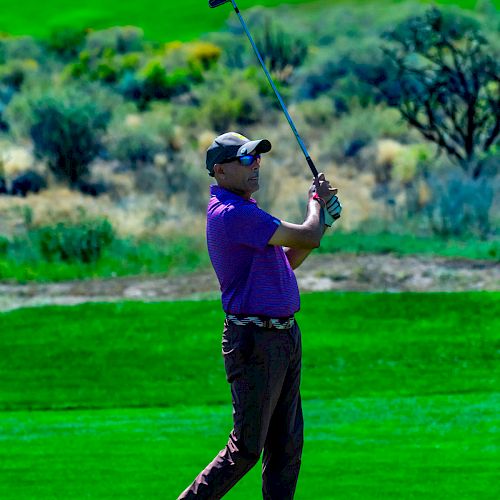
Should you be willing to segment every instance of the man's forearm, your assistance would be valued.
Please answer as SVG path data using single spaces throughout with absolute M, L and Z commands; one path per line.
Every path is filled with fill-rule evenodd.
M 303 223 L 303 226 L 308 228 L 314 235 L 315 240 L 317 241 L 318 245 L 324 232 L 324 227 L 325 217 L 324 212 L 320 204 L 316 200 L 310 199 L 307 206 L 307 210 L 306 217 Z
M 327 227 L 324 223 L 324 212 L 318 202 L 314 201 L 310 201 L 308 205 L 308 211 L 304 224 L 310 223 L 318 233 L 319 239 L 321 239 Z M 284 251 L 292 269 L 298 268 L 311 252 L 314 249 L 310 248 L 306 249 L 298 248 L 284 247 Z

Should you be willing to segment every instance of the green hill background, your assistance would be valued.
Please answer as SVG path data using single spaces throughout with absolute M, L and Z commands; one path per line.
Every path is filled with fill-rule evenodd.
M 115 0 L 91 0 L 70 4 L 64 0 L 51 0 L 44 2 L 29 0 L 17 3 L 13 9 L 12 2 L 5 0 L 0 0 L 0 32 L 16 35 L 30 35 L 43 38 L 56 28 L 64 26 L 99 29 L 119 25 L 134 25 L 144 29 L 146 38 L 157 40 L 189 40 L 198 37 L 204 33 L 220 29 L 232 10 L 229 4 L 215 9 L 209 9 L 207 0 L 189 0 L 161 2 L 146 0 L 139 2 L 119 2 Z M 316 2 L 300 0 L 260 0 L 256 1 L 239 0 L 238 5 L 242 11 L 258 5 L 270 7 L 282 4 L 308 4 L 307 8 L 313 8 L 327 4 L 340 3 L 353 4 L 345 0 L 332 0 Z M 445 0 L 435 1 L 421 0 L 420 3 L 457 5 L 463 8 L 473 8 L 478 4 L 478 0 L 464 0 L 456 2 Z M 402 3 L 397 0 L 386 0 L 378 3 L 383 4 Z M 500 5 L 500 0 L 490 0 L 497 9 Z M 489 0 L 479 0 L 479 3 L 485 2 Z M 353 3 L 361 4 L 364 0 Z

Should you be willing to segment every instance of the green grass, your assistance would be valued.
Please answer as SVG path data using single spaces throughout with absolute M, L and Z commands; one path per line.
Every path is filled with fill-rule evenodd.
M 120 276 L 147 275 L 176 275 L 211 269 L 204 237 L 188 237 L 167 241 L 145 242 L 119 239 L 115 240 L 96 263 L 87 264 L 76 262 L 46 261 L 33 243 L 27 242 L 10 246 L 0 254 L 0 280 L 11 280 L 23 283 L 31 281 L 47 282 L 94 278 L 106 278 Z M 370 233 L 347 233 L 336 231 L 325 236 L 317 253 L 337 253 L 341 252 L 365 254 L 365 253 L 380 254 L 391 253 L 397 255 L 423 255 L 473 259 L 500 260 L 500 242 L 498 238 L 486 241 L 470 238 L 456 239 L 444 239 L 436 237 L 422 237 L 411 234 Z
M 70 5 L 65 0 L 50 0 L 41 4 L 32 0 L 20 3 L 14 10 L 10 1 L 0 0 L 1 15 L 0 30 L 15 34 L 29 34 L 39 37 L 45 37 L 56 27 L 69 26 L 99 29 L 116 25 L 133 25 L 143 27 L 148 38 L 165 41 L 178 39 L 189 40 L 211 31 L 219 30 L 232 11 L 229 4 L 215 9 L 209 9 L 208 0 L 190 0 L 159 2 L 151 0 L 144 0 L 140 2 L 119 2 L 115 0 L 88 0 L 83 3 Z M 258 5 L 275 6 L 285 2 L 278 0 L 259 0 Z M 249 0 L 241 0 L 237 3 L 242 10 L 252 6 L 256 3 Z M 304 0 L 286 0 L 288 4 L 305 3 Z
M 472 237 L 456 238 L 444 238 L 428 236 L 420 236 L 412 233 L 402 234 L 384 232 L 376 233 L 348 233 L 337 231 L 326 233 L 317 252 L 324 253 L 346 252 L 361 253 L 374 253 L 378 254 L 391 253 L 398 255 L 406 255 L 415 254 L 433 256 L 493 260 L 500 260 L 500 239 L 496 238 L 483 241 Z
M 140 242 L 129 239 L 117 239 L 105 250 L 97 262 L 89 263 L 55 260 L 50 262 L 45 260 L 35 245 L 30 245 L 29 239 L 22 244 L 13 245 L 4 254 L 0 253 L 0 280 L 14 280 L 20 282 L 36 281 L 45 282 L 92 278 L 105 278 L 121 276 L 152 274 L 174 275 L 198 270 L 209 266 L 209 260 L 204 239 L 200 238 L 178 238 L 174 241 Z
M 214 9 L 209 9 L 207 0 L 189 0 L 161 2 L 146 0 L 139 2 L 119 2 L 115 0 L 88 0 L 84 2 L 70 4 L 63 0 L 50 0 L 42 3 L 28 0 L 16 4 L 14 9 L 11 1 L 0 0 L 0 9 L 2 13 L 0 21 L 0 31 L 18 35 L 27 34 L 44 38 L 56 27 L 67 26 L 100 29 L 117 25 L 133 25 L 143 27 L 148 38 L 162 41 L 177 40 L 189 40 L 198 37 L 204 33 L 220 29 L 232 11 L 230 4 Z M 238 6 L 243 11 L 255 5 L 274 6 L 285 3 L 290 4 L 316 3 L 306 0 L 258 0 L 257 2 L 249 0 L 238 0 Z M 436 4 L 459 4 L 464 8 L 473 8 L 476 4 L 476 0 L 460 0 L 462 1 L 438 0 Z M 354 3 L 347 0 L 335 0 L 336 3 Z M 386 0 L 386 3 L 401 3 L 397 0 Z M 331 4 L 332 0 L 324 0 L 321 4 Z M 498 7 L 500 0 L 494 0 L 494 4 Z
M 220 332 L 223 315 L 218 301 L 145 304 L 133 303 L 87 305 L 69 308 L 27 309 L 0 314 L 0 498 L 174 498 L 225 444 L 231 425 L 230 397 L 220 352 Z M 303 334 L 303 370 L 302 389 L 306 427 L 304 460 L 296 498 L 300 500 L 338 498 L 451 498 L 492 499 L 497 497 L 498 442 L 500 293 L 428 294 L 321 294 L 304 295 L 299 320 Z M 226 498 L 237 499 L 260 498 L 258 466 Z

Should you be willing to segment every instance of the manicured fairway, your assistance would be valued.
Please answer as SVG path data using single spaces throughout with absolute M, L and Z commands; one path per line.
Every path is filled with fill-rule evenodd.
M 133 25 L 143 27 L 148 38 L 161 41 L 178 40 L 189 40 L 198 37 L 204 33 L 220 29 L 232 11 L 230 4 L 214 9 L 209 9 L 207 0 L 190 0 L 157 2 L 152 0 L 143 0 L 139 2 L 121 2 L 114 0 L 88 0 L 76 3 L 69 3 L 64 0 L 49 0 L 42 2 L 27 0 L 14 4 L 7 0 L 0 0 L 0 31 L 18 35 L 27 34 L 39 37 L 45 37 L 55 28 L 63 26 L 99 29 L 119 25 Z M 317 3 L 321 4 L 344 3 L 361 3 L 348 0 L 325 0 L 318 2 L 311 0 L 238 0 L 238 5 L 243 11 L 255 5 L 274 6 L 281 4 L 298 4 Z M 459 5 L 463 8 L 473 8 L 478 0 L 440 0 L 436 2 L 420 0 L 424 3 L 453 4 Z M 385 0 L 385 3 L 400 3 L 400 0 Z M 494 5 L 499 6 L 500 0 L 494 0 Z
M 220 353 L 221 310 L 218 301 L 150 304 L 130 303 L 22 310 L 0 315 L 0 433 L 0 498 L 174 498 L 225 443 L 231 427 L 230 397 Z M 500 461 L 498 432 L 500 319 L 500 293 L 435 294 L 322 294 L 305 295 L 299 319 L 303 334 L 304 362 L 302 388 L 306 426 L 306 446 L 296 499 L 361 498 L 452 498 L 491 499 L 499 497 L 496 474 Z M 259 471 L 257 466 L 226 498 L 242 499 L 259 498 Z

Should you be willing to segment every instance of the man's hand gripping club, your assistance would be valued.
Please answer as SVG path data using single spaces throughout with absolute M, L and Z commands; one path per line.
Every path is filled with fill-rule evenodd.
M 338 189 L 331 187 L 330 183 L 326 179 L 324 174 L 320 173 L 317 178 L 314 178 L 312 185 L 309 191 L 309 197 L 318 201 L 324 210 L 325 223 L 329 228 L 334 224 L 335 220 L 340 217 L 342 209 L 340 202 L 337 196 Z

